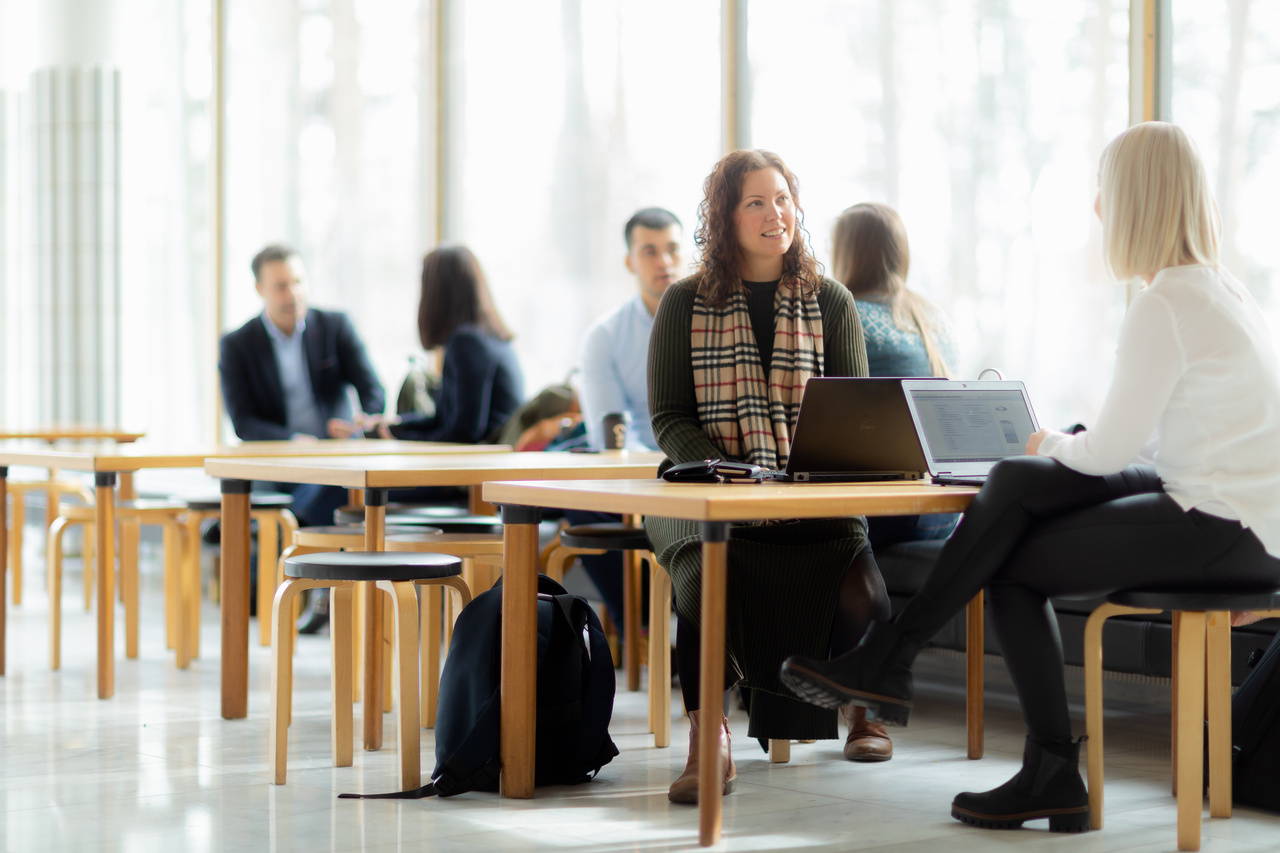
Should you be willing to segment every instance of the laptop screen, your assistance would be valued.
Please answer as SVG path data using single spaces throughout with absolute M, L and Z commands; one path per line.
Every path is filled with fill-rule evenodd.
M 1020 382 L 982 383 L 1004 387 L 983 387 L 977 382 L 950 382 L 947 389 L 909 388 L 908 392 L 928 456 L 935 467 L 967 466 L 975 464 L 992 464 L 1005 458 L 1024 454 L 1026 442 L 1037 427 Z

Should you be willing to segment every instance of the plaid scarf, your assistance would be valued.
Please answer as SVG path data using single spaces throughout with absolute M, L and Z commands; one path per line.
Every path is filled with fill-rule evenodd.
M 776 470 L 784 468 L 790 453 L 791 439 L 806 381 L 811 377 L 823 375 L 823 326 L 816 296 L 804 301 L 795 287 L 779 284 L 774 300 L 774 341 L 769 380 L 766 386 L 759 350 L 752 330 L 746 294 L 735 290 L 726 308 L 710 309 L 701 293 L 696 296 L 692 319 L 692 366 L 699 421 L 715 446 L 727 457 Z

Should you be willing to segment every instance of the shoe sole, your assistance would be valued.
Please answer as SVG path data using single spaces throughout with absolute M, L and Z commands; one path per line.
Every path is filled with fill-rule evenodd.
M 837 709 L 842 705 L 851 704 L 866 707 L 878 722 L 896 726 L 906 726 L 913 706 L 912 702 L 868 692 L 852 690 L 802 666 L 789 661 L 784 663 L 780 672 L 780 680 L 790 689 L 807 702 L 824 708 Z
M 672 803 L 698 805 L 698 791 L 696 788 L 687 793 L 668 794 L 668 800 Z M 726 796 L 733 793 L 736 789 L 737 775 L 729 779 L 725 780 L 722 790 L 722 796 Z
M 862 763 L 870 763 L 888 761 L 893 757 L 892 754 L 887 755 L 870 753 L 853 756 L 845 755 L 845 758 L 850 761 Z
M 1090 830 L 1090 810 L 1088 806 L 1064 809 L 1052 809 L 1009 815 L 989 815 L 968 810 L 953 804 L 951 812 L 952 817 L 965 824 L 990 829 L 1020 829 L 1025 821 L 1048 818 L 1049 822 L 1049 831 L 1076 833 Z

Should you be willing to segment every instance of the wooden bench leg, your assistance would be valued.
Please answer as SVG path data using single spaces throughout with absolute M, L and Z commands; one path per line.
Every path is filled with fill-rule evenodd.
M 789 739 L 769 739 L 769 763 L 788 763 L 790 759 L 790 749 L 791 743 Z
M 353 766 L 354 716 L 352 657 L 350 652 L 353 624 L 353 585 L 345 584 L 331 589 L 330 594 L 330 610 L 332 709 L 331 744 L 334 767 Z
M 277 589 L 270 619 L 273 628 L 270 709 L 269 746 L 269 774 L 273 784 L 283 785 L 286 781 L 288 727 L 291 715 L 292 670 L 293 666 L 292 657 L 288 652 L 288 624 L 281 616 L 289 612 L 294 598 L 303 590 L 328 585 L 324 582 L 295 579 L 291 579 Z
M 1210 814 L 1213 818 L 1230 818 L 1232 813 L 1231 711 L 1231 648 L 1229 612 L 1213 612 L 1208 614 L 1206 661 L 1206 687 L 1209 751 Z
M 8 543 L 10 550 L 9 564 L 13 579 L 12 601 L 14 605 L 20 605 L 22 597 L 22 556 L 23 532 L 25 521 L 25 507 L 26 489 L 16 490 L 11 489 L 12 503 L 10 515 L 10 530 Z
M 984 676 L 985 654 L 984 625 L 984 594 L 980 590 L 966 607 L 966 652 L 967 672 L 966 695 L 967 753 L 969 759 L 981 759 L 984 754 Z
M 139 629 L 139 609 L 138 590 L 139 582 L 138 567 L 141 524 L 137 518 L 121 520 L 119 525 L 120 539 L 118 544 L 120 556 L 120 593 L 125 613 L 125 654 L 127 659 L 138 659 Z
M 1176 773 L 1179 794 L 1177 798 L 1177 837 L 1179 850 L 1192 851 L 1200 849 L 1202 816 L 1203 744 L 1205 613 L 1184 610 L 1179 625 L 1178 695 L 1177 700 L 1178 720 L 1175 734 L 1178 746 Z
M 259 615 L 260 645 L 266 646 L 271 644 L 271 623 L 267 613 L 275 591 L 276 568 L 279 552 L 279 532 L 278 517 L 275 512 L 255 512 L 251 514 L 258 523 L 257 592 L 257 611 Z
M 419 656 L 420 668 L 419 680 L 421 693 L 420 724 L 421 728 L 434 728 L 438 699 L 440 672 L 442 586 L 431 584 L 422 586 L 420 592 L 421 614 L 420 622 L 421 628 Z
M 629 692 L 637 692 L 640 688 L 640 667 L 641 659 L 640 650 L 642 631 L 642 593 L 639 552 L 635 551 L 623 551 L 624 604 L 624 656 L 626 683 Z
M 65 530 L 71 523 L 67 519 L 58 517 L 49 529 L 46 555 L 49 595 L 49 665 L 51 670 L 60 670 L 62 564 L 63 560 L 63 538 Z
M 400 784 L 403 791 L 421 787 L 420 727 L 418 677 L 418 601 L 413 582 L 391 582 L 383 581 L 378 583 L 378 588 L 390 594 L 394 621 L 394 675 L 398 696 L 396 708 L 397 748 L 400 770 Z
M 650 571 L 649 669 L 650 715 L 650 729 L 654 734 L 655 747 L 669 748 L 671 740 L 671 697 L 670 640 L 671 585 L 669 575 L 656 561 L 652 554 L 647 554 Z

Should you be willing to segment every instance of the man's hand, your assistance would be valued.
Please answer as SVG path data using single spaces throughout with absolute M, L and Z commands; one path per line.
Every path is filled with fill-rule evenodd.
M 334 418 L 327 421 L 327 432 L 329 437 L 335 439 L 346 439 L 351 437 L 357 430 L 356 425 L 350 422 L 338 418 Z
M 382 439 L 392 439 L 389 427 L 400 422 L 399 416 L 383 414 L 359 414 L 356 423 L 359 430 L 366 433 L 372 430 L 376 430 L 378 437 Z
M 1249 611 L 1242 611 L 1238 612 L 1232 612 L 1230 616 L 1230 627 L 1239 627 L 1255 623 L 1267 617 L 1262 615 L 1259 615 Z
M 319 440 L 314 436 L 309 434 L 299 432 L 294 434 L 290 438 L 291 441 L 301 443 L 314 443 Z
M 1052 431 L 1048 429 L 1040 429 L 1029 437 L 1026 447 L 1026 455 L 1031 456 L 1038 455 L 1038 449 L 1044 440 Z

